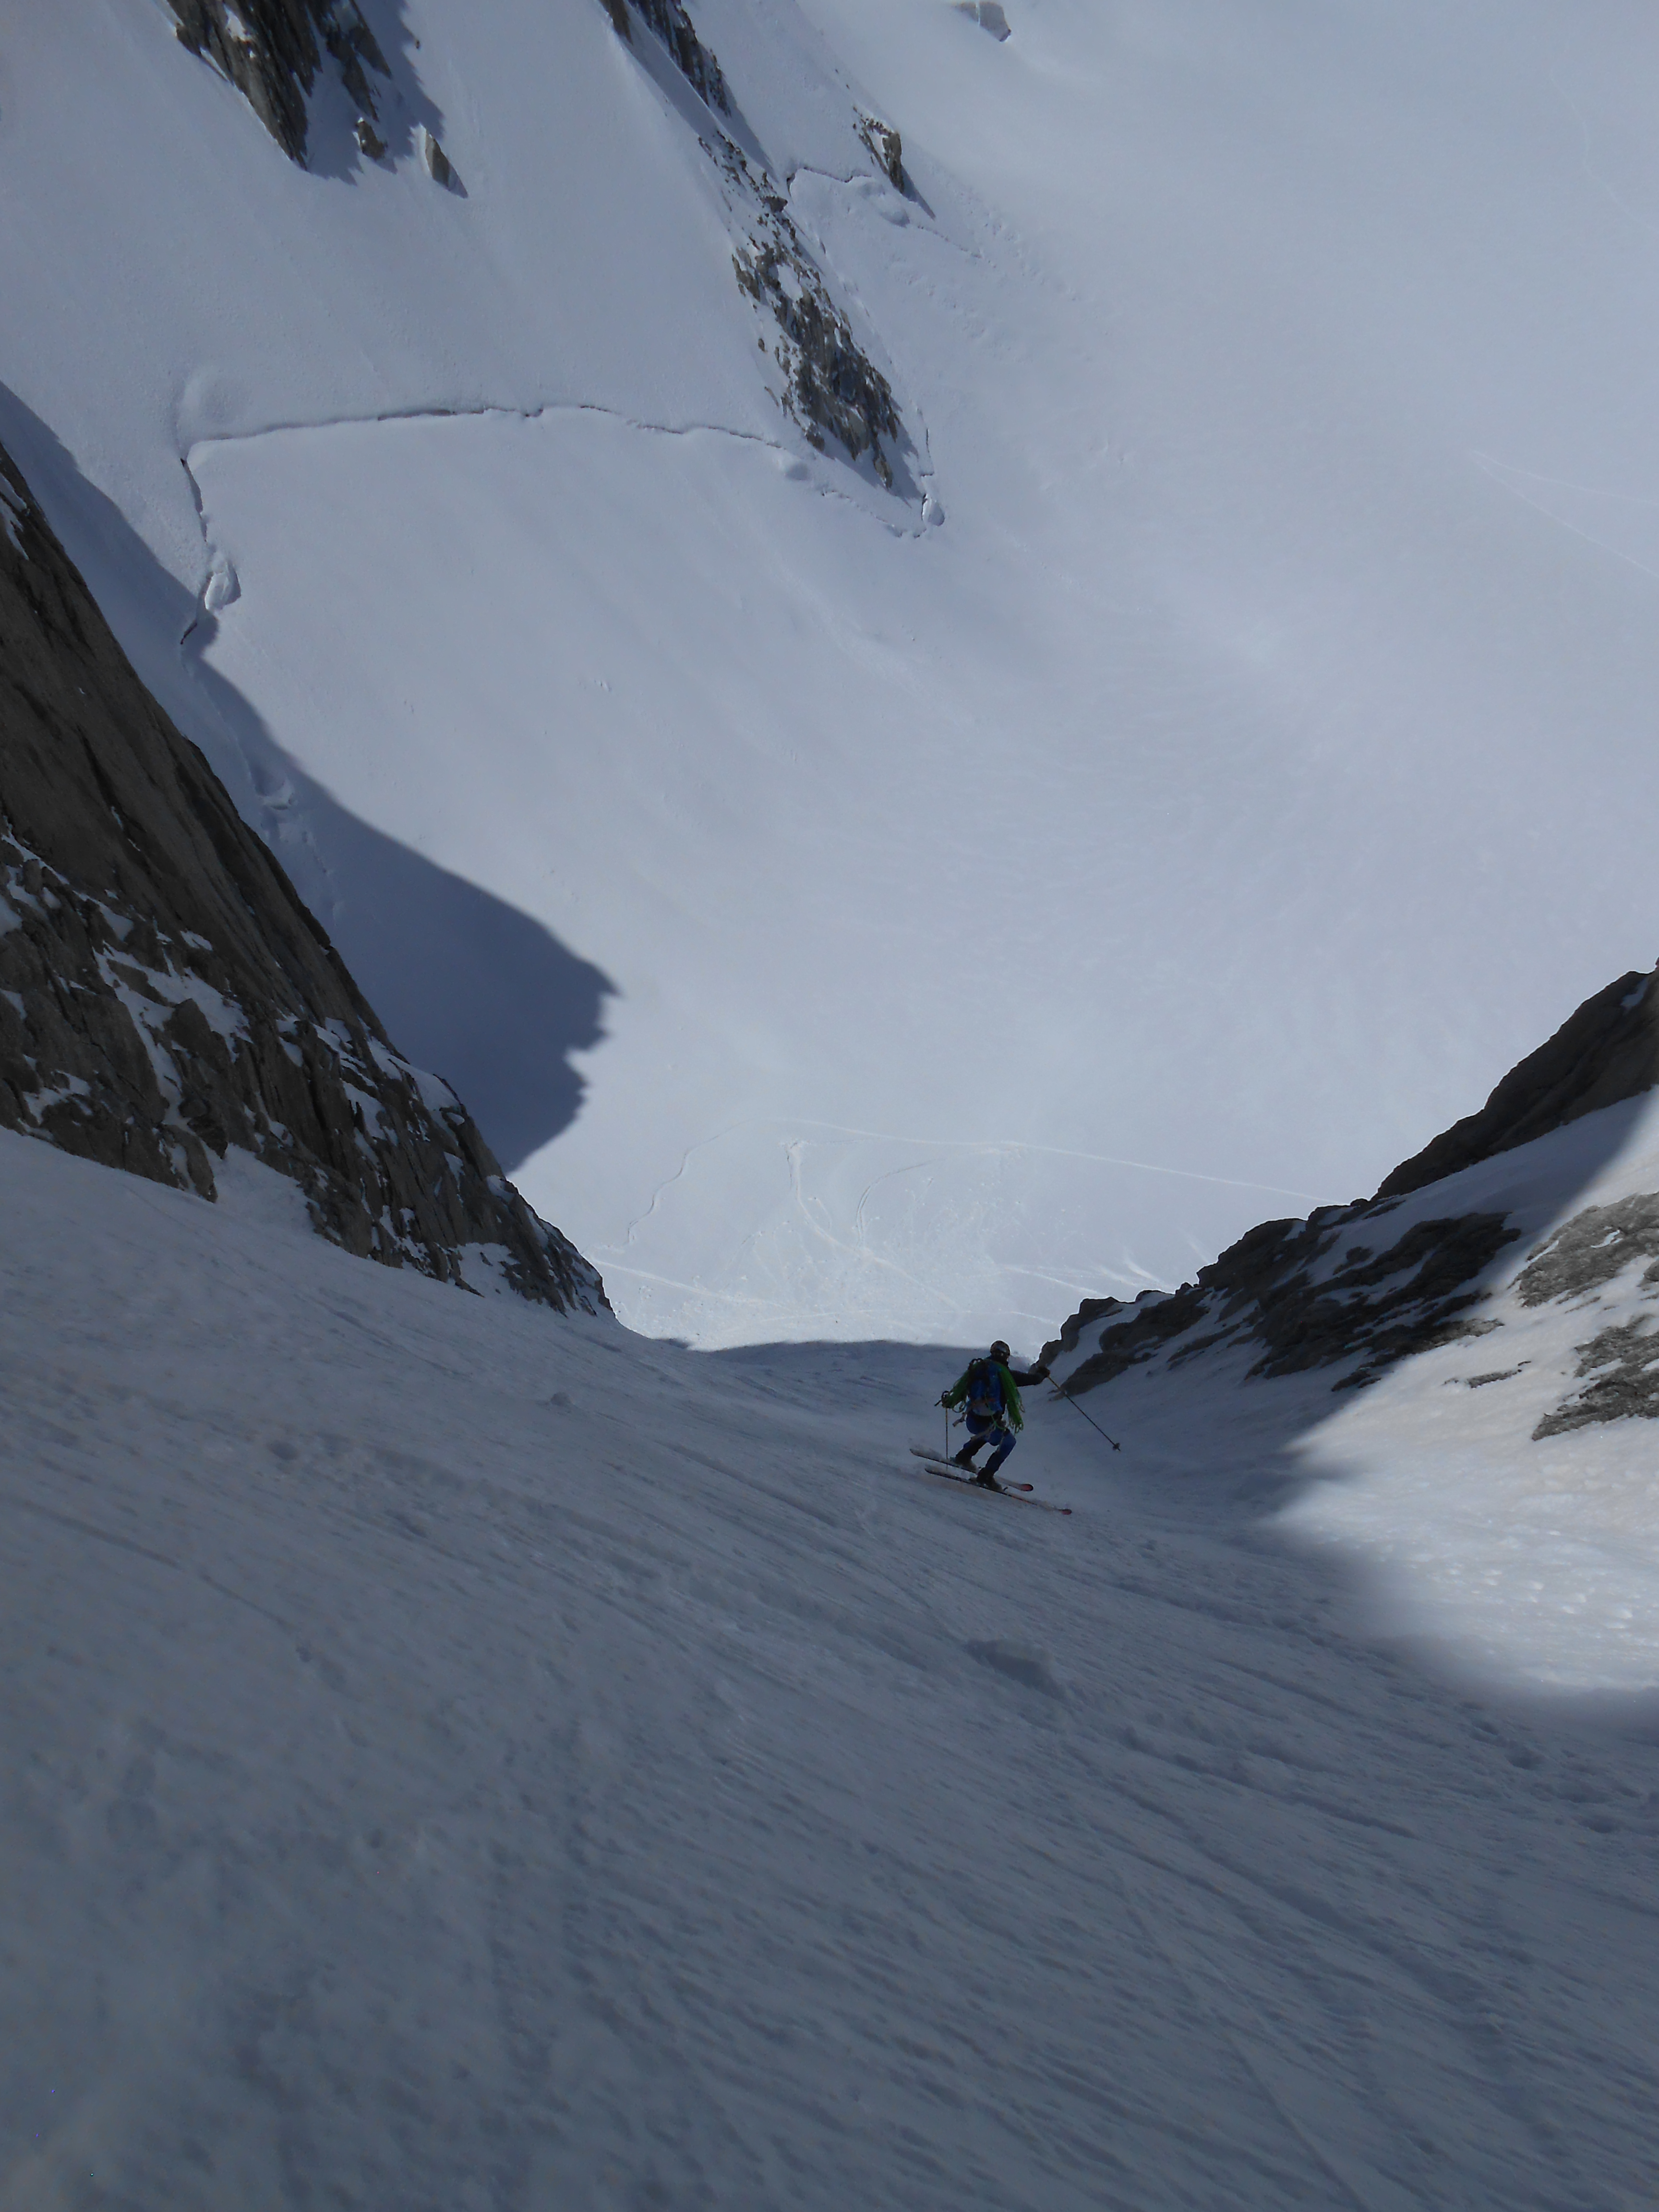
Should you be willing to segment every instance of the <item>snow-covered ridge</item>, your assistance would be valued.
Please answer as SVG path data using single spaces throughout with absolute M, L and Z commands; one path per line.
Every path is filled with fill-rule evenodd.
M 267 850 L 242 823 L 210 770 L 146 694 L 33 501 L 13 493 L 17 540 L 0 556 L 3 794 L 0 826 L 0 1122 L 89 1158 L 214 1199 L 216 1167 L 234 1145 L 299 1184 L 316 1229 L 349 1250 L 471 1287 L 503 1284 L 532 1298 L 594 1310 L 605 1302 L 597 1274 L 517 1195 L 454 1093 L 402 1060 Z

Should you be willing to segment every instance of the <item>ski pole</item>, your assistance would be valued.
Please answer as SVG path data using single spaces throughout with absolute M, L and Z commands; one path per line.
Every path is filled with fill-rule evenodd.
M 1097 1423 L 1084 1410 L 1068 1393 L 1056 1386 L 1056 1395 L 1073 1406 L 1082 1416 L 1111 1446 L 1115 1452 L 1121 1449 L 1119 1443 L 1114 1439 Z

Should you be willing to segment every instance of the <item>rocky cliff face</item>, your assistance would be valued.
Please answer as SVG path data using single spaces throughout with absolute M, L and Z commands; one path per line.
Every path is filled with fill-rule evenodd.
M 1328 1366 L 1336 1391 L 1365 1385 L 1410 1353 L 1498 1329 L 1481 1279 L 1521 1233 L 1503 1212 L 1466 1210 L 1451 1191 L 1433 1201 L 1450 1176 L 1659 1085 L 1659 993 L 1654 976 L 1629 973 L 1584 1003 L 1545 1045 L 1506 1075 L 1480 1113 L 1466 1118 L 1389 1176 L 1372 1199 L 1257 1227 L 1173 1294 L 1146 1292 L 1132 1305 L 1113 1299 L 1085 1301 L 1042 1355 L 1049 1361 L 1075 1353 L 1097 1327 L 1097 1345 L 1065 1378 L 1073 1395 L 1157 1362 L 1175 1369 L 1226 1346 L 1247 1351 L 1250 1376 L 1275 1376 Z M 1611 1207 L 1588 1207 L 1534 1249 L 1508 1294 L 1522 1308 L 1587 1298 L 1644 1258 L 1651 1258 L 1639 1288 L 1659 1305 L 1659 1195 L 1636 1193 Z M 1659 1334 L 1641 1314 L 1580 1344 L 1579 1390 L 1539 1424 L 1539 1436 L 1633 1413 L 1659 1416 Z
M 244 95 L 274 137 L 293 160 L 304 163 L 308 132 L 308 100 L 321 69 L 331 65 L 359 110 L 359 143 L 373 153 L 380 144 L 373 128 L 378 106 L 370 72 L 385 81 L 390 75 L 386 59 L 355 0 L 170 0 L 180 42 L 221 71 Z
M 1659 1085 L 1659 997 L 1651 976 L 1632 970 L 1583 1004 L 1551 1038 L 1503 1079 L 1480 1112 L 1461 1121 L 1389 1176 L 1377 1192 L 1378 1200 L 1403 1195 L 1557 1128 L 1604 1106 L 1617 1103 Z
M 867 453 L 879 482 L 892 489 L 895 476 L 882 441 L 896 445 L 902 429 L 890 386 L 858 345 L 846 318 L 836 306 L 781 198 L 766 197 L 734 149 L 724 167 L 735 183 L 748 182 L 754 209 L 748 240 L 732 256 L 738 288 L 769 312 L 777 327 L 772 353 L 784 377 L 781 404 L 813 447 L 823 451 L 826 435 L 836 438 L 854 462 Z
M 719 119 L 733 116 L 729 88 L 716 57 L 702 44 L 679 0 L 632 0 L 634 7 L 710 112 L 708 130 L 700 142 L 719 170 L 736 239 L 732 265 L 738 287 L 775 324 L 769 351 L 782 375 L 778 403 L 817 449 L 836 439 L 855 464 L 867 454 L 878 481 L 891 490 L 896 482 L 891 454 L 909 443 L 887 380 L 870 361 L 789 212 L 787 193 L 767 170 L 757 170 Z M 853 129 L 858 148 L 896 191 L 908 192 L 899 130 L 860 110 Z M 605 0 L 618 36 L 632 44 L 630 0 Z
M 447 1086 L 402 1060 L 269 850 L 242 822 L 208 766 L 144 690 L 9 458 L 0 449 L 0 1122 L 85 1157 L 213 1198 L 216 1165 L 234 1145 L 295 1181 L 319 1231 L 349 1251 L 475 1289 L 495 1282 L 563 1310 L 604 1305 L 599 1278 L 561 1234 L 540 1221 L 507 1182 L 470 1117 Z
M 730 100 L 726 81 L 717 59 L 700 40 L 680 0 L 633 0 L 640 17 L 662 43 L 689 83 L 714 113 L 730 114 Z M 625 42 L 632 43 L 629 0 L 605 0 L 614 27 Z

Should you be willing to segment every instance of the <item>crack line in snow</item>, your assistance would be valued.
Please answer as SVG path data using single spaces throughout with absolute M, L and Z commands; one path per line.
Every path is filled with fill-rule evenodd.
M 621 1247 L 608 1249 L 626 1250 L 634 1243 L 636 1233 L 656 1212 L 665 1191 L 684 1176 L 693 1156 L 696 1152 L 720 1142 L 745 1124 L 732 1125 L 705 1139 L 698 1140 L 685 1151 L 677 1169 L 654 1188 L 647 1209 L 629 1223 Z
M 497 402 L 450 407 L 438 405 L 264 423 L 258 428 L 195 439 L 178 456 L 188 479 L 202 536 L 206 575 L 198 594 L 198 611 L 179 641 L 188 637 L 206 613 L 205 595 L 212 572 L 205 502 L 191 459 L 203 447 L 244 444 L 279 435 L 410 422 L 503 419 L 535 423 L 560 414 L 597 416 L 650 436 L 684 437 L 702 433 L 749 445 L 791 461 L 800 458 L 793 448 L 762 434 L 699 420 L 674 424 L 652 422 L 598 403 L 556 399 L 526 408 Z M 871 509 L 832 483 L 815 480 L 811 487 L 822 496 L 839 500 L 869 516 Z M 920 538 L 924 533 L 919 520 L 904 526 L 876 514 L 871 518 L 894 534 Z M 915 479 L 924 493 L 932 486 L 933 471 L 924 467 Z
M 292 781 L 285 778 L 278 786 L 264 775 L 237 729 L 219 712 L 185 649 L 192 635 L 215 610 L 209 608 L 209 596 L 220 569 L 214 558 L 204 497 L 187 453 L 179 457 L 188 483 L 202 542 L 204 572 L 196 596 L 195 611 L 177 640 L 180 664 L 208 718 L 222 732 L 232 756 L 241 760 L 265 826 L 259 832 L 273 852 L 279 854 L 280 837 L 276 816 L 297 823 L 298 836 L 330 894 L 331 907 L 337 914 L 340 904 L 340 888 L 336 870 L 318 845 L 310 823 L 303 812 L 289 817 L 287 811 L 293 791 Z
M 840 1255 L 857 1255 L 891 1272 L 919 1291 L 955 1311 L 960 1307 L 947 1293 L 860 1242 L 857 1245 L 844 1244 L 811 1215 L 799 1178 L 800 1140 L 785 1146 L 789 1164 L 791 1194 L 797 1212 L 817 1237 Z M 770 1123 L 738 1122 L 689 1147 L 676 1170 L 655 1188 L 647 1209 L 629 1223 L 621 1246 L 598 1247 L 607 1255 L 606 1263 L 615 1273 L 618 1263 L 609 1255 L 629 1249 L 638 1232 L 657 1211 L 665 1191 L 684 1176 L 694 1154 L 743 1129 L 769 1127 L 787 1128 L 801 1125 L 777 1120 Z M 684 1291 L 716 1296 L 733 1304 L 760 1304 L 752 1295 L 729 1291 L 710 1292 L 703 1284 L 681 1284 L 648 1271 L 623 1267 L 623 1273 Z M 889 1172 L 915 1172 L 914 1167 Z
M 202 544 L 202 573 L 193 614 L 177 641 L 181 655 L 189 640 L 212 612 L 207 602 L 217 573 L 205 497 L 191 461 L 203 447 L 248 443 L 272 436 L 408 422 L 469 422 L 492 419 L 538 422 L 557 414 L 596 416 L 647 435 L 683 437 L 702 433 L 756 447 L 782 459 L 799 462 L 802 458 L 789 447 L 762 435 L 711 422 L 653 423 L 591 401 L 555 400 L 525 408 L 496 402 L 453 407 L 437 405 L 264 423 L 256 428 L 195 439 L 178 455 L 188 483 Z M 904 526 L 880 515 L 833 483 L 813 479 L 809 471 L 804 479 L 820 497 L 837 499 L 896 537 L 923 538 L 926 526 L 919 515 Z M 303 812 L 296 818 L 299 832 L 323 881 L 330 886 L 337 906 L 339 888 L 336 872 L 317 845 Z M 235 732 L 228 732 L 233 752 L 242 758 L 266 819 L 274 811 L 254 763 Z M 931 491 L 934 471 L 927 466 L 918 469 L 916 481 L 924 501 Z M 276 837 L 267 831 L 266 841 L 276 849 Z M 222 719 L 209 707 L 214 720 L 223 727 Z

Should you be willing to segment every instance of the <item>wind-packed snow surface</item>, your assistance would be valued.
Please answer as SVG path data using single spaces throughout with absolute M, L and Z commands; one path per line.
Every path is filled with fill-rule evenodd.
M 62 0 L 11 25 L 0 115 L 8 434 L 141 667 L 279 850 L 406 1052 L 455 1083 L 535 1202 L 597 1259 L 625 1318 L 713 1345 L 765 1337 L 1042 1335 L 1082 1296 L 1179 1279 L 1255 1218 L 1353 1194 L 1472 1103 L 1611 969 L 1652 957 L 1659 485 L 1659 156 L 1647 113 L 1659 29 L 1636 1 L 1020 0 L 1004 40 L 941 0 L 702 0 L 694 19 L 732 89 L 726 129 L 788 214 L 900 412 L 894 491 L 784 416 L 772 320 L 734 282 L 735 206 L 705 112 L 639 17 L 625 45 L 597 0 L 365 0 L 392 75 L 386 163 L 356 156 L 338 87 L 318 94 L 308 174 L 143 0 Z M 859 134 L 867 115 L 903 132 L 902 192 Z M 441 136 L 459 185 L 441 190 L 416 159 L 417 125 Z
M 1650 1716 L 1461 1688 L 1407 1649 L 1371 1640 L 1345 1576 L 1263 1517 L 1303 1490 L 1282 1441 L 1304 1382 L 1245 1395 L 1202 1455 L 1106 1448 L 1070 1410 L 1033 1392 L 1022 1469 L 1069 1519 L 933 1481 L 905 1453 L 961 1352 L 846 1343 L 699 1354 L 355 1262 L 308 1234 L 292 1188 L 246 1162 L 217 1207 L 0 1134 L 4 1700 L 0 1842 L 7 1899 L 3 2202 L 22 2209 L 98 2202 L 204 2211 L 337 2201 L 443 2212 L 637 2206 L 1012 2212 L 1644 2207 L 1652 2198 L 1659 1953 L 1651 1893 L 1659 1782 Z

